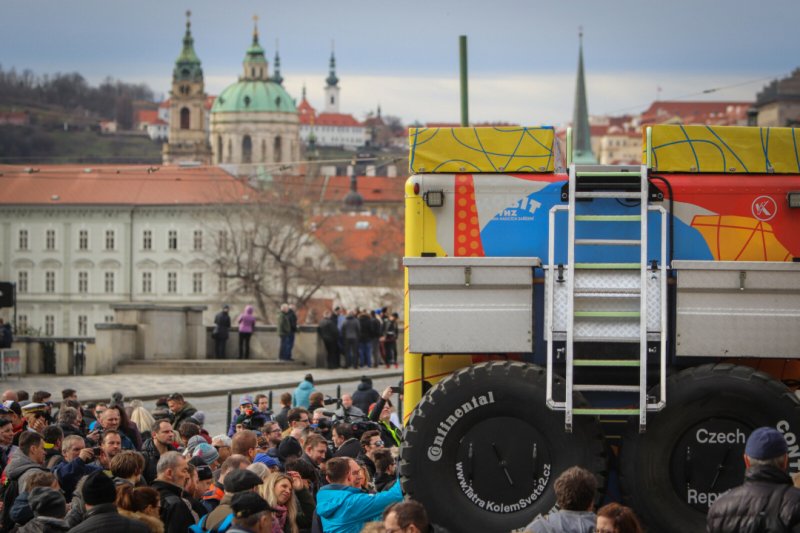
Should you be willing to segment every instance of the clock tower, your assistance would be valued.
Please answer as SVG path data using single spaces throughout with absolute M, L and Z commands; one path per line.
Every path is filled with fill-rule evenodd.
M 170 94 L 168 142 L 163 147 L 163 164 L 193 163 L 211 164 L 211 149 L 208 141 L 203 73 L 201 63 L 194 50 L 194 42 L 191 32 L 190 11 L 187 11 L 186 29 L 183 41 L 183 48 L 175 63 Z

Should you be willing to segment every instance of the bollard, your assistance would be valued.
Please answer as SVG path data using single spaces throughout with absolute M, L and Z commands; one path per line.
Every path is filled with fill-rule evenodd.
M 227 434 L 228 428 L 230 428 L 232 420 L 232 392 L 228 390 L 227 395 L 227 424 L 224 433 Z
M 271 390 L 269 391 L 268 392 L 268 410 L 271 411 L 272 411 L 273 405 L 273 391 Z
M 337 385 L 336 392 L 336 397 L 337 399 L 341 399 L 341 385 Z

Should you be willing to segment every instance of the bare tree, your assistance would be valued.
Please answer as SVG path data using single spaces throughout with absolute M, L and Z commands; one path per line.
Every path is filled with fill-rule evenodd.
M 256 199 L 243 205 L 220 207 L 216 231 L 212 232 L 214 245 L 210 251 L 213 268 L 226 290 L 227 296 L 253 300 L 260 315 L 268 323 L 282 302 L 294 303 L 300 308 L 313 296 L 326 281 L 326 270 L 330 262 L 327 251 L 318 245 L 305 223 L 302 210 L 279 200 L 267 193 L 256 193 Z

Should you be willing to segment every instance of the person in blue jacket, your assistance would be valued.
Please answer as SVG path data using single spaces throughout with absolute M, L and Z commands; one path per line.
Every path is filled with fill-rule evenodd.
M 307 409 L 310 403 L 309 398 L 310 394 L 315 391 L 313 376 L 309 372 L 304 378 L 304 380 L 299 383 L 292 395 L 292 403 L 293 407 L 302 407 Z
M 379 521 L 385 508 L 390 505 L 403 500 L 403 495 L 399 483 L 395 483 L 389 490 L 375 494 L 370 494 L 356 487 L 356 481 L 360 475 L 360 467 L 356 461 L 347 457 L 337 457 L 326 462 L 327 478 L 330 484 L 321 487 L 317 495 L 317 503 L 316 512 L 322 523 L 322 528 L 325 533 L 359 533 L 366 522 Z

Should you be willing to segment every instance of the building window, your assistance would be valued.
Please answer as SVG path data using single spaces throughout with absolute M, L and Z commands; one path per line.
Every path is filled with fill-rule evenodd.
M 105 281 L 104 285 L 105 293 L 114 293 L 114 272 L 105 272 Z
M 45 293 L 55 293 L 55 271 L 47 271 L 45 274 Z
M 55 230 L 49 228 L 46 232 L 46 250 L 51 251 L 55 250 L 56 246 L 55 240 L 56 242 Z
M 190 129 L 190 110 L 185 107 L 180 110 L 180 129 L 185 130 Z
M 170 294 L 177 294 L 177 272 L 167 272 L 167 292 Z
M 242 142 L 242 163 L 247 164 L 252 163 L 252 138 L 248 135 L 244 135 Z
M 80 271 L 78 274 L 78 293 L 88 293 L 88 272 L 84 271 Z
M 169 230 L 168 235 L 168 250 L 178 250 L 178 239 L 177 230 Z
M 203 247 L 203 234 L 202 230 L 195 230 L 193 237 L 193 247 L 194 251 L 202 251 Z
M 19 232 L 19 250 L 28 250 L 28 229 L 20 229 Z
M 17 292 L 21 294 L 28 293 L 28 280 L 29 278 L 27 270 L 18 272 L 18 277 Z
M 105 315 L 104 320 L 107 323 L 113 323 L 114 321 L 114 315 Z
M 143 237 L 142 248 L 145 250 L 152 250 L 152 230 L 144 230 L 143 233 Z
M 142 293 L 148 294 L 152 293 L 152 272 L 142 272 Z
M 273 159 L 276 164 L 281 162 L 282 141 L 280 136 L 278 136 L 274 139 L 273 146 Z
M 218 292 L 221 293 L 226 293 L 228 289 L 228 279 L 225 277 L 220 277 L 218 281 L 219 281 L 218 286 Z
M 89 239 L 88 234 L 88 230 L 80 230 L 79 233 L 79 250 L 84 250 L 82 251 L 88 250 L 88 243 Z
M 45 315 L 45 336 L 53 336 L 55 333 L 55 319 L 54 315 Z
M 115 250 L 115 234 L 114 230 L 106 230 L 105 237 L 105 250 Z
M 28 326 L 28 319 L 27 315 L 21 314 L 17 316 L 17 329 L 16 334 L 27 334 Z
M 85 315 L 78 315 L 78 336 L 85 337 L 88 333 L 88 317 Z
M 221 230 L 218 234 L 218 252 L 227 252 L 228 246 L 228 234 L 226 230 Z
M 199 272 L 195 272 L 193 275 L 193 294 L 201 294 L 203 291 L 203 274 Z

